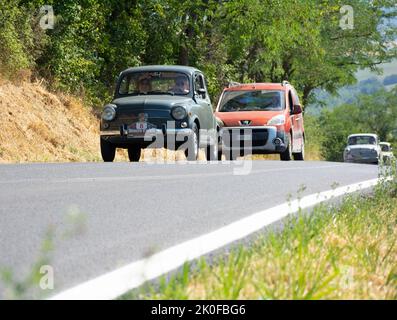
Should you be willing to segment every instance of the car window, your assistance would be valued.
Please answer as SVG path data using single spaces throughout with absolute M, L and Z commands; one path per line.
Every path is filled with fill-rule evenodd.
M 282 110 L 285 104 L 284 99 L 284 91 L 258 90 L 253 90 L 251 91 L 225 91 L 222 97 L 220 104 L 219 111 L 222 112 L 250 111 L 275 111 Z
M 206 94 L 205 93 L 200 95 L 198 92 L 200 88 L 201 89 L 205 90 L 205 86 L 203 76 L 199 74 L 195 76 L 195 88 L 196 94 L 199 94 L 202 99 L 204 99 L 206 98 Z
M 376 139 L 372 136 L 354 136 L 349 138 L 348 143 L 350 145 L 356 145 L 371 144 L 375 145 L 376 143 Z
M 118 93 L 121 95 L 155 94 L 170 93 L 177 95 L 187 95 L 190 91 L 190 85 L 188 76 L 186 74 L 178 72 L 170 72 L 134 72 L 124 75 L 120 82 Z
M 390 150 L 389 146 L 384 144 L 381 145 L 381 150 L 384 152 L 389 152 Z

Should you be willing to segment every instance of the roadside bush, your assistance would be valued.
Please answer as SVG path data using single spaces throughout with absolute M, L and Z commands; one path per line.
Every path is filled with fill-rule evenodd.
M 8 78 L 14 80 L 21 76 L 21 74 L 30 74 L 36 66 L 36 61 L 41 55 L 48 40 L 44 31 L 39 26 L 39 5 L 32 1 L 28 4 L 23 4 L 17 0 L 0 0 L 0 73 Z

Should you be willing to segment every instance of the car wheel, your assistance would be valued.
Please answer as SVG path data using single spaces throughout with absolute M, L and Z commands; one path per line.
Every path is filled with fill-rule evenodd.
M 305 145 L 303 140 L 302 143 L 301 152 L 297 153 L 294 153 L 294 160 L 303 161 L 304 161 L 305 151 Z
M 292 141 L 290 132 L 287 136 L 288 142 L 287 148 L 284 152 L 280 153 L 280 159 L 283 161 L 288 161 L 292 160 Z
M 189 137 L 188 142 L 188 147 L 185 151 L 185 155 L 188 161 L 195 161 L 198 159 L 199 151 L 199 131 L 197 125 L 193 122 L 192 129 L 193 133 L 191 137 Z
M 116 149 L 116 148 L 113 144 L 109 142 L 104 140 L 101 137 L 100 141 L 100 145 L 102 158 L 104 162 L 113 162 L 115 157 Z
M 138 162 L 140 158 L 141 154 L 141 148 L 138 146 L 128 147 L 128 155 L 130 162 Z

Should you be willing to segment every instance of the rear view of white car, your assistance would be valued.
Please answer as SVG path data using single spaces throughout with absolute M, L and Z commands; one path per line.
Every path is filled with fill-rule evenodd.
M 348 137 L 347 145 L 344 151 L 344 161 L 354 163 L 371 163 L 378 164 L 381 158 L 381 148 L 379 144 L 379 137 L 375 134 L 353 134 Z

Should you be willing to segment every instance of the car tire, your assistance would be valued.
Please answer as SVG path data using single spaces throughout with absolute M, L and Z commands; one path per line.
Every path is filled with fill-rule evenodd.
M 139 161 L 141 154 L 141 148 L 136 146 L 133 146 L 128 148 L 128 155 L 130 162 L 139 162 Z
M 292 140 L 290 132 L 287 136 L 288 142 L 287 148 L 284 152 L 280 153 L 280 160 L 283 161 L 288 161 L 292 160 Z
M 188 147 L 185 151 L 185 155 L 188 161 L 195 161 L 198 159 L 199 151 L 199 131 L 197 126 L 196 123 L 193 123 L 192 128 L 193 133 L 191 137 L 189 137 L 188 142 Z
M 115 158 L 116 148 L 113 144 L 109 142 L 104 140 L 101 137 L 100 141 L 100 145 L 102 158 L 104 162 L 113 162 Z
M 301 152 L 298 153 L 294 153 L 294 160 L 300 161 L 304 161 L 305 154 L 305 150 L 304 147 L 305 149 L 304 139 L 302 142 Z

